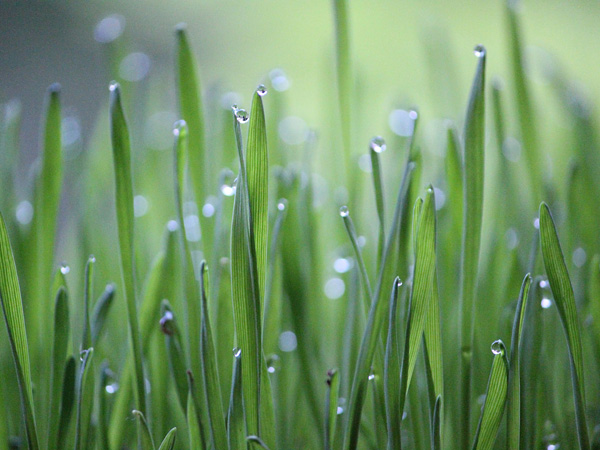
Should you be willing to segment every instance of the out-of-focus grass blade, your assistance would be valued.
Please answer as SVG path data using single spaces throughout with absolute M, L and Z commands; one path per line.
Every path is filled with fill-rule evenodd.
M 442 450 L 441 437 L 441 419 L 442 399 L 440 395 L 436 399 L 434 408 L 432 426 L 431 446 L 432 450 Z
M 107 316 L 115 296 L 115 285 L 112 283 L 106 285 L 105 290 L 95 304 L 91 320 L 91 339 L 93 344 L 95 345 L 103 329 Z
M 171 373 L 173 377 L 181 406 L 185 411 L 188 395 L 188 382 L 186 374 L 186 366 L 184 353 L 181 340 L 181 334 L 171 307 L 167 300 L 163 300 L 162 307 L 162 315 L 160 321 L 161 332 L 165 335 L 165 340 Z
M 204 202 L 206 190 L 205 182 L 206 174 L 205 148 L 204 137 L 205 133 L 202 107 L 201 90 L 197 73 L 197 64 L 188 41 L 185 25 L 181 24 L 176 28 L 177 44 L 177 78 L 178 96 L 181 118 L 187 123 L 189 132 L 188 162 L 194 189 L 196 201 L 200 204 Z
M 231 393 L 227 418 L 227 430 L 228 446 L 229 450 L 234 450 L 243 449 L 245 444 L 243 399 L 242 392 L 241 352 L 239 349 L 235 349 Z
M 203 450 L 206 448 L 204 440 L 202 434 L 200 430 L 199 418 L 197 414 L 191 392 L 189 392 L 187 400 L 187 409 L 186 411 L 190 444 L 190 448 L 195 449 Z
M 134 225 L 133 202 L 130 147 L 129 133 L 121 101 L 119 84 L 115 83 L 110 84 L 110 117 L 115 179 L 116 206 L 120 256 L 121 275 L 124 288 L 123 292 L 126 301 L 131 341 L 133 353 L 136 409 L 145 413 L 145 388 L 140 337 L 136 303 L 134 251 Z
M 91 426 L 91 417 L 93 408 L 94 386 L 94 374 L 92 366 L 93 348 L 89 348 L 81 351 L 80 357 L 81 359 L 81 364 L 76 386 L 77 398 L 77 414 L 75 444 L 75 450 L 80 450 L 89 448 L 89 440 L 91 436 L 90 430 Z
M 222 401 L 215 349 L 209 317 L 206 280 L 208 269 L 204 260 L 200 265 L 202 310 L 201 341 L 201 351 L 202 363 L 204 370 L 204 386 L 208 409 L 208 415 L 214 449 L 215 448 L 227 449 L 227 440 L 225 418 Z
M 190 413 L 189 407 L 190 398 L 193 404 L 192 417 L 188 417 L 188 425 L 192 428 L 189 420 L 195 420 L 197 423 L 200 440 L 201 449 L 207 448 L 207 442 L 210 441 L 210 436 L 207 436 L 207 429 L 204 423 L 204 417 L 197 412 L 200 411 L 200 400 L 198 395 L 199 389 L 195 387 L 195 380 L 192 372 L 189 369 L 186 373 L 187 377 L 189 390 L 188 405 L 188 413 Z
M 597 342 L 600 346 L 600 254 L 595 254 L 590 264 L 588 287 L 589 311 L 592 318 L 592 322 Z
M 588 433 L 585 416 L 585 391 L 584 387 L 583 354 L 580 330 L 574 294 L 564 259 L 555 225 L 548 206 L 544 202 L 540 206 L 539 225 L 541 246 L 544 263 L 551 288 L 567 340 L 567 344 L 571 366 L 571 376 L 573 385 L 577 430 L 580 449 L 586 450 L 590 448 Z
M 0 297 L 10 344 L 15 364 L 21 397 L 28 444 L 30 450 L 38 450 L 39 446 L 35 422 L 29 353 L 21 295 L 14 258 L 6 228 L 4 217 L 0 213 Z
M 49 449 L 54 448 L 59 449 L 66 448 L 66 441 L 71 422 L 73 408 L 76 398 L 76 364 L 74 356 L 70 356 L 65 363 L 64 376 L 62 382 L 62 396 L 60 406 L 60 412 L 58 424 L 58 430 L 56 440 L 56 446 L 52 447 L 53 443 L 49 441 Z
M 484 175 L 485 107 L 485 71 L 486 51 L 483 46 L 478 45 L 475 50 L 478 61 L 466 115 L 464 137 L 463 206 L 463 231 L 461 261 L 460 329 L 461 362 L 460 401 L 460 437 L 459 448 L 465 448 L 470 438 L 470 409 L 472 360 L 474 301 L 476 291 L 481 234 L 483 206 Z
M 155 448 L 154 442 L 147 422 L 145 417 L 143 413 L 137 410 L 133 410 L 132 413 L 137 418 L 138 442 L 138 448 L 141 450 L 154 450 Z
M 502 341 L 498 340 L 493 343 L 491 348 L 494 355 L 493 361 L 481 415 L 472 448 L 474 450 L 492 450 L 495 441 L 504 411 L 507 396 L 509 363 L 506 354 L 506 350 Z
M 527 274 L 523 281 L 520 292 L 513 324 L 511 339 L 509 379 L 507 407 L 507 449 L 518 449 L 520 444 L 520 416 L 521 408 L 520 397 L 521 393 L 520 372 L 520 344 L 523 324 L 531 281 L 531 275 Z
M 402 414 L 400 407 L 400 363 L 397 318 L 397 312 L 398 290 L 401 284 L 400 278 L 395 278 L 391 294 L 389 310 L 389 322 L 384 363 L 384 390 L 388 439 L 387 446 L 388 450 L 397 450 L 401 449 L 401 439 L 400 426 Z
M 107 399 L 110 394 L 107 391 L 110 381 L 115 376 L 108 367 L 108 363 L 105 361 L 101 364 L 100 375 L 97 392 L 97 411 L 96 440 L 100 449 L 110 449 L 107 418 L 108 420 L 108 403 Z
M 339 391 L 339 372 L 335 369 L 328 371 L 327 386 L 327 392 L 325 404 L 325 450 L 332 450 L 335 440 L 335 434 L 337 418 L 337 414 Z
M 82 337 L 82 342 L 80 350 L 86 349 L 92 347 L 92 340 L 90 320 L 89 315 L 90 299 L 93 294 L 93 270 L 95 262 L 96 261 L 94 256 L 90 256 L 86 264 L 85 271 L 84 294 L 84 323 Z
M 14 170 L 16 158 L 19 152 L 19 136 L 21 127 L 22 109 L 20 101 L 13 99 L 2 105 L 2 117 L 0 117 L 0 160 L 1 186 L 4 198 L 2 204 L 3 210 L 14 201 Z
M 50 408 L 49 427 L 47 437 L 47 449 L 57 448 L 56 441 L 59 431 L 60 405 L 62 387 L 65 365 L 68 349 L 70 330 L 69 308 L 67 291 L 64 287 L 60 287 L 57 293 L 55 303 L 53 337 L 52 362 L 50 386 Z
M 158 449 L 159 450 L 173 450 L 175 445 L 177 428 L 172 428 L 167 434 L 160 445 Z

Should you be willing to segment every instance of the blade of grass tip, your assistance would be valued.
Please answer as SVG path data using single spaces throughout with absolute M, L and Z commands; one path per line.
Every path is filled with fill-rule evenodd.
M 110 117 L 115 179 L 116 208 L 121 272 L 128 317 L 134 364 L 133 374 L 135 386 L 135 396 L 136 408 L 144 413 L 146 409 L 144 377 L 140 337 L 136 302 L 134 250 L 133 240 L 134 235 L 133 195 L 129 133 L 121 101 L 119 84 L 113 82 L 110 86 Z
M 431 435 L 432 450 L 442 450 L 441 437 L 441 419 L 442 399 L 439 395 L 436 399 L 434 408 L 432 426 L 432 437 Z
M 103 329 L 109 311 L 113 303 L 115 295 L 115 285 L 112 283 L 106 285 L 105 290 L 95 304 L 91 320 L 91 342 L 95 345 L 99 338 Z
M 492 344 L 491 349 L 494 357 L 486 391 L 486 395 L 481 414 L 472 449 L 475 450 L 490 450 L 493 448 L 504 411 L 507 396 L 508 382 L 508 375 L 509 365 L 504 344 L 501 340 L 497 340 Z
M 466 116 L 464 136 L 463 211 L 463 230 L 461 260 L 460 314 L 459 318 L 460 336 L 460 371 L 461 375 L 460 388 L 460 437 L 459 448 L 466 448 L 470 439 L 472 359 L 474 303 L 476 290 L 481 239 L 481 230 L 483 206 L 484 171 L 485 103 L 485 72 L 486 50 L 479 44 L 474 50 L 478 60 L 476 72 L 473 82 Z
M 177 428 L 172 428 L 167 434 L 160 445 L 158 449 L 159 450 L 173 450 L 175 445 Z
M 148 424 L 145 417 L 143 413 L 137 410 L 133 410 L 132 413 L 137 419 L 138 441 L 138 448 L 144 450 L 154 450 L 155 446 Z
M 530 274 L 526 274 L 521 287 L 514 319 L 511 337 L 509 381 L 508 389 L 507 410 L 507 449 L 518 449 L 520 444 L 520 424 L 521 420 L 520 415 L 521 410 L 520 397 L 521 393 L 520 372 L 520 344 L 525 313 L 528 296 L 532 278 Z
M 187 151 L 188 161 L 196 201 L 202 204 L 204 202 L 206 189 L 205 183 L 206 175 L 205 134 L 201 90 L 197 73 L 197 63 L 189 44 L 185 24 L 179 24 L 176 29 L 177 45 L 177 76 L 178 98 L 181 118 L 187 123 L 189 132 L 189 143 Z
M 387 145 L 384 139 L 380 136 L 376 136 L 370 140 L 369 150 L 372 170 L 373 183 L 375 195 L 376 205 L 379 222 L 378 247 L 377 260 L 380 264 L 384 247 L 385 243 L 385 218 L 384 195 L 383 184 L 381 175 L 380 160 L 379 154 L 386 150 Z
M 209 424 L 211 429 L 212 443 L 213 447 L 227 449 L 227 438 L 225 422 L 225 418 L 222 401 L 216 354 L 209 317 L 206 281 L 208 269 L 204 260 L 200 265 L 200 274 L 202 306 L 201 343 L 201 349 L 202 365 L 204 369 L 204 385 L 206 400 L 207 398 Z
M 534 204 L 541 200 L 542 187 L 542 172 L 543 164 L 539 164 L 543 159 L 539 154 L 537 131 L 534 111 L 531 102 L 530 90 L 527 84 L 522 53 L 522 46 L 518 16 L 519 0 L 506 0 L 506 13 L 510 47 L 511 66 L 515 90 L 514 89 L 518 120 L 526 159 L 531 180 L 531 190 Z
M 255 443 L 256 444 L 262 448 L 266 450 L 269 450 L 269 448 L 265 442 L 259 437 L 254 435 L 251 435 L 246 438 L 247 442 Z
M 114 375 L 108 366 L 108 361 L 103 361 L 100 371 L 100 376 L 97 393 L 97 400 L 98 406 L 97 413 L 96 440 L 100 449 L 110 450 L 107 418 L 108 420 L 108 397 L 110 394 L 106 391 L 110 389 L 110 382 L 114 379 Z
M 338 413 L 337 413 L 339 393 L 339 374 L 336 369 L 332 369 L 327 372 L 327 392 L 325 404 L 325 441 L 324 446 L 325 450 L 332 450 L 335 440 L 335 434 L 337 418 Z
M 240 168 L 234 202 L 231 237 L 231 274 L 232 296 L 237 343 L 242 352 L 242 377 L 244 405 L 247 433 L 254 435 L 259 433 L 261 369 L 262 358 L 261 341 L 260 299 L 258 285 L 255 249 L 251 216 L 248 201 L 248 190 L 245 161 L 242 147 L 240 123 L 248 120 L 246 111 L 235 109 L 234 114 L 234 126 L 238 148 L 238 152 Z
M 20 393 L 28 445 L 31 450 L 39 449 L 34 410 L 29 352 L 24 317 L 23 306 L 14 258 L 3 216 L 0 213 L 0 297 L 4 317 L 7 328 L 9 340 L 15 364 Z
M 76 425 L 75 450 L 88 449 L 91 436 L 90 430 L 91 426 L 91 416 L 93 408 L 94 384 L 94 374 L 92 366 L 93 348 L 89 348 L 81 351 L 80 355 L 81 363 L 76 387 L 77 397 L 77 414 Z
M 194 407 L 194 413 L 198 426 L 199 434 L 201 441 L 202 448 L 209 448 L 211 447 L 206 445 L 210 438 L 207 434 L 207 429 L 203 422 L 204 416 L 203 416 L 197 412 L 200 411 L 200 401 L 198 393 L 200 390 L 195 387 L 195 380 L 192 372 L 189 369 L 186 373 L 188 384 L 190 397 L 193 403 Z M 192 420 L 194 417 L 192 415 Z
M 387 450 L 397 450 L 401 449 L 401 439 L 400 426 L 402 413 L 399 409 L 400 379 L 400 366 L 397 315 L 397 311 L 398 289 L 402 283 L 398 277 L 394 281 L 391 296 L 389 310 L 389 322 L 384 364 L 384 389 L 388 437 Z
M 228 449 L 233 450 L 243 449 L 245 444 L 244 433 L 245 426 L 244 423 L 244 415 L 242 391 L 241 353 L 240 349 L 234 349 L 234 363 L 232 377 L 232 383 L 230 399 L 227 417 L 227 427 Z
M 356 448 L 359 434 L 362 410 L 365 401 L 368 378 L 370 374 L 372 361 L 378 344 L 380 332 L 388 312 L 387 298 L 383 293 L 383 280 L 388 278 L 392 266 L 391 261 L 392 256 L 398 234 L 398 228 L 403 218 L 404 207 L 410 184 L 411 175 L 415 167 L 414 163 L 409 160 L 406 165 L 397 200 L 392 224 L 386 242 L 383 254 L 381 267 L 368 318 L 361 344 L 353 378 L 348 413 L 345 425 L 343 449 L 352 450 Z
M 73 407 L 75 403 L 76 391 L 76 364 L 74 356 L 69 356 L 65 364 L 64 374 L 62 382 L 62 395 L 60 405 L 60 412 L 58 424 L 58 429 L 56 439 L 56 447 L 51 447 L 53 443 L 49 441 L 49 449 L 54 448 L 59 449 L 66 448 L 66 441 L 71 423 Z
M 583 354 L 581 338 L 574 293 L 563 255 L 555 225 L 548 206 L 543 202 L 540 206 L 539 226 L 540 238 L 543 259 L 548 278 L 566 337 L 571 369 L 571 376 L 573 385 L 576 421 L 579 445 L 582 450 L 588 450 L 590 446 L 585 416 L 585 391 L 584 387 Z
M 56 439 L 58 435 L 60 404 L 62 389 L 61 391 L 69 342 L 70 328 L 69 309 L 67 292 L 65 288 L 61 286 L 57 293 L 55 303 L 53 335 L 52 361 L 50 387 L 50 407 L 49 426 L 47 436 L 47 448 L 50 449 L 56 448 Z
M 85 269 L 84 296 L 84 323 L 82 337 L 82 342 L 80 350 L 86 349 L 92 347 L 92 340 L 90 320 L 89 316 L 90 302 L 90 298 L 93 294 L 93 270 L 95 262 L 96 261 L 94 256 L 90 256 L 86 264 Z

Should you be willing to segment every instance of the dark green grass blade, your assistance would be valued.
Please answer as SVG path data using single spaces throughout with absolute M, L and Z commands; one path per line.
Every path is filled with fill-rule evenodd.
M 212 439 L 214 448 L 227 449 L 227 440 L 225 418 L 221 395 L 220 384 L 215 349 L 209 317 L 206 280 L 208 270 L 204 260 L 200 265 L 202 309 L 201 342 L 201 351 L 202 363 L 204 370 L 204 383 L 205 395 L 207 400 L 209 425 L 211 430 Z
M 204 137 L 205 133 L 202 107 L 201 90 L 197 73 L 197 64 L 190 47 L 184 25 L 179 25 L 176 30 L 177 40 L 177 80 L 178 96 L 181 118 L 187 123 L 189 132 L 188 162 L 196 200 L 199 204 L 203 204 L 206 191 L 205 181 L 206 177 L 206 161 Z
M 93 294 L 93 270 L 95 262 L 95 257 L 90 256 L 86 264 L 85 271 L 84 294 L 84 320 L 81 345 L 80 350 L 86 349 L 92 347 L 92 340 L 90 319 L 89 315 L 90 303 L 90 299 Z
M 544 264 L 563 328 L 565 332 L 571 368 L 571 374 L 575 407 L 577 430 L 579 445 L 582 450 L 588 450 L 590 446 L 585 416 L 585 398 L 583 360 L 583 354 L 580 330 L 574 294 L 570 279 L 564 259 L 555 225 L 548 207 L 544 202 L 540 206 L 539 226 L 541 246 Z
M 337 419 L 337 413 L 339 393 L 339 372 L 335 369 L 328 371 L 327 386 L 327 392 L 325 406 L 325 442 L 324 446 L 325 450 L 332 450 L 335 440 L 335 434 Z
M 39 447 L 35 421 L 29 353 L 22 302 L 16 268 L 12 251 L 3 216 L 0 215 L 0 297 L 10 344 L 15 364 L 21 399 L 28 445 L 31 450 L 37 450 Z
M 134 221 L 131 164 L 129 133 L 121 101 L 119 84 L 112 83 L 110 87 L 110 115 L 115 181 L 116 207 L 121 271 L 124 295 L 127 308 L 130 336 L 133 351 L 134 367 L 133 374 L 135 386 L 135 397 L 136 409 L 145 413 L 145 390 L 141 346 L 136 301 L 134 253 Z
M 527 274 L 524 279 L 521 288 L 514 320 L 511 338 L 510 361 L 509 380 L 507 406 L 507 449 L 518 449 L 520 444 L 520 437 L 521 409 L 520 398 L 521 394 L 520 371 L 520 344 L 524 319 L 531 280 L 531 275 Z
M 132 412 L 136 419 L 138 435 L 138 449 L 143 450 L 155 450 L 155 447 L 151 432 L 150 431 L 149 426 L 143 413 L 137 410 L 133 410 Z
M 104 327 L 106 319 L 114 300 L 115 294 L 115 285 L 111 283 L 106 286 L 104 291 L 97 301 L 92 314 L 91 323 L 91 339 L 93 344 L 95 345 L 99 338 Z
M 441 430 L 442 426 L 441 419 L 442 399 L 440 395 L 436 399 L 434 408 L 432 426 L 431 446 L 432 450 L 442 450 L 441 437 Z
M 228 446 L 229 450 L 236 450 L 243 449 L 245 444 L 243 399 L 242 390 L 241 354 L 236 350 L 234 357 L 234 363 L 232 377 L 232 383 L 230 399 L 227 418 L 227 430 Z
M 81 364 L 76 386 L 77 398 L 77 410 L 76 423 L 75 446 L 75 450 L 84 450 L 89 448 L 88 443 L 91 438 L 91 418 L 93 406 L 94 388 L 94 375 L 92 363 L 94 349 L 92 348 L 81 351 Z
M 52 360 L 50 391 L 50 408 L 49 427 L 47 437 L 48 449 L 56 448 L 57 440 L 59 429 L 60 407 L 63 380 L 65 365 L 68 349 L 70 330 L 69 308 L 67 291 L 64 287 L 60 287 L 56 296 L 55 305 L 54 318 Z
M 201 407 L 199 393 L 201 389 L 195 386 L 196 382 L 192 372 L 189 369 L 186 373 L 189 388 L 188 407 L 188 413 L 190 412 L 189 407 L 190 397 L 193 405 L 193 414 L 188 419 L 188 425 L 191 420 L 196 420 L 198 426 L 198 430 L 202 448 L 210 448 L 207 444 L 210 440 L 210 436 L 208 436 L 208 427 L 204 424 L 205 416 L 198 413 Z
M 398 291 L 401 284 L 400 278 L 395 278 L 392 288 L 389 310 L 389 322 L 384 363 L 384 389 L 388 437 L 387 450 L 397 450 L 401 449 L 401 439 L 400 426 L 402 414 L 400 410 L 400 363 L 397 318 L 397 311 Z
M 361 281 L 364 295 L 363 296 L 364 300 L 365 314 L 368 315 L 371 306 L 373 295 L 371 285 L 362 254 L 358 241 L 357 234 L 352 220 L 347 207 L 343 206 L 340 210 L 340 214 L 344 222 L 350 241 L 355 253 L 361 277 Z
M 508 382 L 508 375 L 509 365 L 504 344 L 500 341 L 495 341 L 492 345 L 492 350 L 494 353 L 494 357 L 487 387 L 485 401 L 482 407 L 482 411 L 472 448 L 474 450 L 490 450 L 493 448 L 504 411 L 507 396 Z
M 470 438 L 470 410 L 472 359 L 474 303 L 477 284 L 478 265 L 481 240 L 481 230 L 483 206 L 484 166 L 485 106 L 485 67 L 486 53 L 483 47 L 477 46 L 476 51 L 478 62 L 475 76 L 473 82 L 466 116 L 464 138 L 463 209 L 463 230 L 461 264 L 460 325 L 461 366 L 460 397 L 460 423 L 461 437 L 460 448 L 465 448 Z
M 96 429 L 96 438 L 97 446 L 101 449 L 110 449 L 108 429 L 108 400 L 109 394 L 106 389 L 114 377 L 114 375 L 108 367 L 108 362 L 104 361 L 101 366 L 99 380 L 97 390 L 97 409 L 96 416 L 97 420 Z
M 175 385 L 181 407 L 185 410 L 187 402 L 189 386 L 186 371 L 187 370 L 184 353 L 181 333 L 177 323 L 171 306 L 167 300 L 163 300 L 161 308 L 162 312 L 160 322 L 161 331 L 165 336 L 169 366 Z
M 175 445 L 177 428 L 172 428 L 167 434 L 160 445 L 158 449 L 159 450 L 173 450 Z
M 64 374 L 62 382 L 62 396 L 60 406 L 60 412 L 58 424 L 58 430 L 56 440 L 56 447 L 51 447 L 52 443 L 49 440 L 49 448 L 54 448 L 61 449 L 66 447 L 66 441 L 72 418 L 73 406 L 75 405 L 76 397 L 76 364 L 74 356 L 70 356 L 67 360 L 65 364 Z
M 191 392 L 188 395 L 186 412 L 190 444 L 190 448 L 195 449 L 204 450 L 206 447 L 205 442 L 202 435 L 200 425 L 200 420 L 195 407 Z

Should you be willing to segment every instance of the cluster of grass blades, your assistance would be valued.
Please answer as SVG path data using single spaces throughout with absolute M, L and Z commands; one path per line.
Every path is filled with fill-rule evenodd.
M 575 147 L 566 190 L 544 171 L 539 136 L 542 132 L 523 65 L 523 47 L 514 2 L 508 1 L 506 12 L 516 123 L 509 120 L 506 91 L 496 79 L 488 90 L 485 47 L 475 46 L 476 66 L 461 133 L 453 123 L 446 128 L 445 165 L 438 171 L 428 168 L 415 110 L 406 111 L 409 138 L 395 141 L 405 160 L 384 152 L 389 145 L 378 135 L 366 146 L 370 180 L 358 169 L 355 139 L 359 108 L 355 107 L 347 2 L 334 0 L 338 97 L 339 133 L 345 188 L 318 207 L 319 181 L 339 183 L 337 174 L 316 167 L 311 153 L 316 142 L 308 138 L 301 160 L 271 130 L 283 117 L 282 92 L 260 84 L 253 93 L 249 112 L 233 104 L 226 112 L 206 101 L 185 26 L 176 27 L 176 87 L 180 119 L 172 127 L 172 151 L 163 157 L 141 152 L 127 118 L 131 84 L 110 83 L 107 118 L 99 121 L 111 142 L 93 143 L 85 163 L 67 164 L 62 156 L 60 86 L 48 89 L 41 161 L 31 183 L 33 222 L 7 214 L 18 196 L 9 167 L 2 167 L 4 193 L 0 223 L 0 296 L 7 332 L 0 336 L 2 359 L 15 361 L 1 367 L 0 449 L 121 449 L 160 450 L 179 448 L 226 450 L 302 448 L 353 449 L 589 450 L 600 447 L 600 236 L 597 231 L 597 150 L 593 117 L 583 98 L 567 93 L 567 80 L 557 75 L 551 80 L 560 100 L 567 103 L 574 126 L 567 143 Z M 16 160 L 20 111 L 12 102 L 2 118 L 0 142 L 4 163 Z M 61 189 L 66 171 L 76 169 L 90 198 L 61 216 Z M 61 226 L 76 234 L 73 254 L 81 263 L 79 282 L 65 263 L 54 269 Z M 157 227 L 135 209 L 143 188 L 169 219 Z M 502 152 L 512 127 L 520 138 L 526 167 L 507 161 Z M 99 295 L 94 281 L 115 279 Z M 488 96 L 494 113 L 485 115 Z

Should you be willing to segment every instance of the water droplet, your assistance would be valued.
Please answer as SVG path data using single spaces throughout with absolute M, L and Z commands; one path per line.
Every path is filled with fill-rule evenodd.
M 276 354 L 272 354 L 268 356 L 267 356 L 266 360 L 267 366 L 267 371 L 272 374 L 281 369 L 281 362 L 280 357 Z
M 187 130 L 188 130 L 186 121 L 182 119 L 181 120 L 177 120 L 173 125 L 173 134 L 175 137 L 184 136 L 187 134 Z
M 119 384 L 116 382 L 115 382 L 105 386 L 105 391 L 109 394 L 113 394 L 117 392 L 119 388 Z
M 151 61 L 149 56 L 142 52 L 132 52 L 123 58 L 119 66 L 119 74 L 124 80 L 132 82 L 138 82 L 144 79 L 149 73 L 151 66 Z
M 349 215 L 349 211 L 348 207 L 344 205 L 345 206 L 340 207 L 339 212 L 339 213 L 342 218 L 350 216 Z
M 201 232 L 199 218 L 197 215 L 193 214 L 194 215 L 189 215 L 184 218 L 184 225 L 186 237 L 188 241 L 192 242 L 196 242 L 200 241 L 201 237 Z
M 376 136 L 371 139 L 370 144 L 370 149 L 376 152 L 377 153 L 382 153 L 387 149 L 387 145 L 384 139 L 380 136 Z
M 94 30 L 94 38 L 97 42 L 104 43 L 110 43 L 120 37 L 124 30 L 125 24 L 125 18 L 119 14 L 111 14 L 98 22 Z
M 340 298 L 344 294 L 345 290 L 345 285 L 344 281 L 340 278 L 331 278 L 324 284 L 324 292 L 326 297 L 333 300 Z
M 283 199 L 280 199 L 277 205 L 277 209 L 280 211 L 284 211 L 287 207 L 288 201 L 287 203 L 287 199 L 281 198 Z
M 267 90 L 265 86 L 262 84 L 258 86 L 257 91 L 256 91 L 259 96 L 263 97 L 267 94 Z
M 34 213 L 33 205 L 29 201 L 25 200 L 17 204 L 15 215 L 18 222 L 23 225 L 26 225 L 30 223 L 33 217 Z
M 237 120 L 240 124 L 244 124 L 248 122 L 249 120 L 249 116 L 246 110 L 242 109 L 237 109 L 236 107 L 235 111 L 235 115 Z
M 161 332 L 166 335 L 171 336 L 173 335 L 175 331 L 173 327 L 173 323 L 174 317 L 172 312 L 168 310 L 166 311 L 165 311 L 159 322 L 161 328 Z
M 80 350 L 80 361 L 83 362 L 88 354 L 90 350 L 91 349 Z
M 437 211 L 441 210 L 444 206 L 446 202 L 446 195 L 444 191 L 436 187 L 434 187 L 435 201 L 435 207 L 436 211 Z
M 362 236 L 358 236 L 357 241 L 359 247 L 362 248 L 366 245 L 366 237 L 361 235 Z
M 310 133 L 308 125 L 304 119 L 296 116 L 288 116 L 281 120 L 278 125 L 278 132 L 281 139 L 288 145 L 300 145 L 307 141 Z
M 62 263 L 60 268 L 60 272 L 64 275 L 68 274 L 70 272 L 70 268 L 66 263 Z
M 412 136 L 414 129 L 414 123 L 418 116 L 418 113 L 413 110 L 409 111 L 398 109 L 391 112 L 388 119 L 388 123 L 390 128 L 395 134 L 400 136 L 407 137 Z
M 504 345 L 502 341 L 501 340 L 497 340 L 492 343 L 491 348 L 492 353 L 496 355 L 501 354 L 503 355 L 505 350 L 504 349 Z
M 134 216 L 137 217 L 141 217 L 145 215 L 148 211 L 149 207 L 149 204 L 146 198 L 142 195 L 136 195 L 133 200 L 134 206 Z
M 539 287 L 543 289 L 549 287 L 549 284 L 547 280 L 541 280 L 539 283 Z
M 574 265 L 579 268 L 583 266 L 585 264 L 587 257 L 586 253 L 584 249 L 580 247 L 579 247 L 574 250 L 572 257 L 572 260 Z
M 486 52 L 486 50 L 484 46 L 480 44 L 479 44 L 475 46 L 474 51 L 475 56 L 480 57 L 480 58 L 485 56 Z
M 211 203 L 207 203 L 203 206 L 202 211 L 202 213 L 204 217 L 212 217 L 214 214 L 216 210 L 214 205 Z
M 372 374 L 369 375 L 368 378 L 369 381 L 374 381 L 376 377 L 376 375 L 372 373 Z
M 333 267 L 334 269 L 337 273 L 344 273 L 348 272 L 351 268 L 353 264 L 352 259 L 348 258 L 339 258 L 334 261 Z
M 167 227 L 168 231 L 173 232 L 179 229 L 179 225 L 177 221 L 173 220 L 169 220 L 167 224 Z
M 551 307 L 552 303 L 552 301 L 548 298 L 543 298 L 540 303 L 542 308 L 545 309 L 547 309 Z
M 339 415 L 343 413 L 345 409 L 346 399 L 342 397 L 341 396 L 338 400 L 338 404 L 336 412 L 338 416 Z
M 112 81 L 109 85 L 109 89 L 111 92 L 119 90 L 120 86 L 118 82 L 114 81 Z
M 235 194 L 236 190 L 236 186 L 237 178 L 233 179 L 233 173 L 229 173 L 223 177 L 224 182 L 223 183 L 220 188 L 222 194 L 228 197 L 232 196 Z M 228 179 L 232 180 L 229 184 L 226 180 Z
M 279 339 L 279 348 L 284 352 L 290 352 L 294 351 L 297 347 L 297 338 L 295 333 L 291 331 L 285 331 L 280 334 Z
M 88 262 L 93 264 L 94 263 L 96 262 L 96 259 L 94 255 L 90 255 L 88 259 Z
M 235 347 L 234 347 L 232 351 L 235 358 L 239 358 L 241 355 L 241 348 Z
M 290 82 L 285 73 L 282 69 L 277 68 L 272 70 L 269 74 L 269 79 L 270 77 L 271 84 L 276 91 L 282 92 L 287 90 L 290 86 Z
M 533 225 L 535 229 L 539 229 L 539 218 L 535 218 L 533 222 Z

